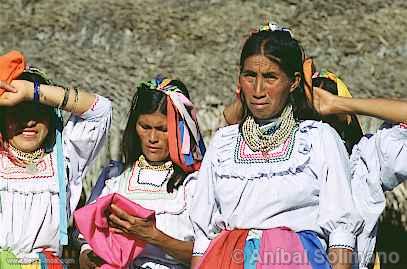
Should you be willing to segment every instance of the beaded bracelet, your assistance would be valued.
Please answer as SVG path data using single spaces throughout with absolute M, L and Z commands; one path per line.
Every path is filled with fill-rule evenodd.
M 77 88 L 76 87 L 72 88 L 74 89 L 74 102 L 73 106 L 71 110 L 71 112 L 75 112 L 76 110 L 77 104 L 79 100 L 79 92 Z
M 65 109 L 66 106 L 69 98 L 70 89 L 66 87 L 64 87 L 64 95 L 63 99 L 61 103 L 58 107 L 60 109 Z
M 34 80 L 34 90 L 33 101 L 37 103 L 41 102 L 40 101 L 40 84 L 38 80 Z

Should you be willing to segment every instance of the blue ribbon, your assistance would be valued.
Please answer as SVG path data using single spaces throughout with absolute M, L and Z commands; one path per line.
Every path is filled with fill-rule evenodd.
M 61 111 L 57 110 L 56 114 L 57 114 L 56 142 L 57 160 L 57 173 L 59 192 L 59 201 L 60 211 L 59 220 L 60 218 L 59 225 L 59 238 L 61 246 L 68 245 L 68 235 L 67 228 L 68 224 L 67 215 L 67 200 L 65 180 L 65 171 L 63 150 L 62 145 L 63 147 L 62 134 L 62 118 Z

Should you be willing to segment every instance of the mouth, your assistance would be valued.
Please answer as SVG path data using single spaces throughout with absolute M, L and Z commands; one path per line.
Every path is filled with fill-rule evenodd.
M 155 153 L 161 150 L 161 148 L 159 147 L 147 146 L 147 148 L 146 146 L 147 150 L 153 153 Z
M 263 109 L 270 104 L 266 102 L 254 102 L 256 103 L 251 103 L 252 106 L 256 109 Z
M 24 129 L 19 132 L 23 137 L 28 138 L 33 138 L 37 136 L 38 132 L 37 130 L 30 128 L 26 128 Z

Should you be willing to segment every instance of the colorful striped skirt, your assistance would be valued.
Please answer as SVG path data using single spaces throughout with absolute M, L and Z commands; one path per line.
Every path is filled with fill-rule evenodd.
M 31 259 L 17 258 L 12 252 L 8 250 L 0 249 L 0 268 L 3 269 L 66 269 L 67 267 L 59 258 L 52 253 L 47 251 L 42 252 L 38 254 L 38 259 Z
M 198 266 L 199 269 L 211 269 L 215 268 L 222 269 L 316 269 L 329 269 L 331 268 L 325 248 L 322 245 L 316 233 L 312 231 L 295 232 L 287 228 L 276 228 L 265 230 L 242 230 L 224 231 L 213 240 Z

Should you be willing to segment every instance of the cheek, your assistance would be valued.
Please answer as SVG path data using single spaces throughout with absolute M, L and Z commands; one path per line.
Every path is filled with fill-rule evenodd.
M 240 80 L 241 90 L 242 90 L 244 94 L 251 94 L 254 90 L 253 83 L 244 79 L 242 79 Z
M 145 131 L 137 131 L 136 133 L 138 136 L 140 140 L 141 145 L 145 145 L 147 141 L 147 135 Z
M 285 99 L 289 94 L 289 89 L 287 89 L 286 85 L 278 84 L 274 85 L 266 85 L 266 90 L 268 95 L 277 99 Z
M 41 130 L 42 134 L 46 135 L 45 136 L 49 133 L 50 123 L 49 121 L 39 121 L 37 124 L 37 128 L 39 128 Z
M 160 137 L 161 142 L 163 146 L 167 151 L 169 147 L 168 137 L 168 133 L 164 133 L 166 134 L 162 134 Z

